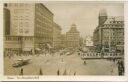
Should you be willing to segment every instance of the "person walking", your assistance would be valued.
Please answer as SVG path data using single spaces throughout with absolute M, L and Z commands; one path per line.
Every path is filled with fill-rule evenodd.
M 60 72 L 58 68 L 57 75 L 60 75 Z
M 20 73 L 20 75 L 23 75 L 23 70 L 25 69 L 21 68 Z
M 74 77 L 76 74 L 76 72 L 74 72 Z
M 84 65 L 86 65 L 86 61 L 84 59 Z
M 39 75 L 43 75 L 43 73 L 40 67 Z

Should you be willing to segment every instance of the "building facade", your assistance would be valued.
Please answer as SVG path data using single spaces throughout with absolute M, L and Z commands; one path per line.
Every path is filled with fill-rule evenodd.
M 80 38 L 80 35 L 78 30 L 77 29 L 75 24 L 73 24 L 72 23 L 71 28 L 67 33 L 66 31 L 66 39 L 67 47 L 70 48 L 76 48 L 80 46 L 79 42 Z
M 94 31 L 93 36 L 94 44 L 98 51 L 105 50 L 103 51 L 110 52 L 116 51 L 119 52 L 123 52 L 124 50 L 124 21 L 123 17 L 120 16 L 116 17 L 108 17 L 106 13 L 107 12 L 101 11 L 99 17 L 99 24 Z M 100 22 L 101 21 L 103 22 Z
M 60 36 L 61 42 L 61 48 L 64 48 L 62 49 L 66 48 L 67 42 L 66 38 L 66 34 L 61 34 L 61 38 Z
M 6 7 L 10 10 L 10 25 L 11 23 L 10 30 L 10 36 L 11 38 L 16 36 L 22 39 L 17 39 L 22 41 L 20 42 L 23 44 L 19 44 L 23 47 L 21 47 L 22 51 L 26 51 L 33 52 L 36 50 L 40 50 L 38 49 L 40 48 L 42 44 L 48 43 L 48 44 L 52 45 L 53 39 L 53 13 L 47 8 L 42 4 L 40 3 L 7 3 Z M 8 43 L 5 41 L 3 41 L 7 43 L 3 43 L 6 45 L 10 45 L 9 41 Z M 5 47 L 6 49 L 10 47 Z M 15 45 L 15 41 L 14 39 L 14 43 Z M 6 38 L 5 40 L 7 40 Z M 13 39 L 12 40 L 13 42 Z
M 40 47 L 44 45 L 42 44 L 49 44 L 51 47 L 53 44 L 53 13 L 46 7 L 42 4 L 40 3 L 36 3 L 35 6 L 35 21 L 34 19 L 35 23 L 34 34 L 35 38 L 34 45 L 35 43 L 35 48 L 39 48 Z
M 4 35 L 10 35 L 10 12 L 8 8 L 7 10 L 6 6 L 3 10 L 3 13 L 5 13 L 3 17 L 4 17 L 4 25 L 3 23 L 4 27 L 3 31 Z
M 54 22 L 53 27 L 53 45 L 54 49 L 58 49 L 61 48 L 61 30 L 62 30 L 60 26 Z

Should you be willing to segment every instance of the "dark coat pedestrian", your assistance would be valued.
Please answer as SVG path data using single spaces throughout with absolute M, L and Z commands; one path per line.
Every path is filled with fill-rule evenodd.
M 40 70 L 39 75 L 43 75 L 43 73 L 40 67 Z
M 23 68 L 21 68 L 20 75 L 23 75 Z
M 57 75 L 60 75 L 60 72 L 58 68 Z
M 76 72 L 74 72 L 74 75 L 76 75 Z
M 84 61 L 85 66 L 86 65 L 86 61 Z

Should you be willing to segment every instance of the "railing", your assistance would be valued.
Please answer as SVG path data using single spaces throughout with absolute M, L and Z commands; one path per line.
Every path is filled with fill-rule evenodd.
M 82 55 L 81 53 L 81 58 L 84 59 L 107 59 L 112 58 L 119 59 L 123 58 L 123 54 L 119 53 L 83 53 Z

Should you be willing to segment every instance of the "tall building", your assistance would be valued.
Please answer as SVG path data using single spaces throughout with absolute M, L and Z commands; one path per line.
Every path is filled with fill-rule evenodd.
M 10 52 L 12 51 L 16 53 L 22 52 L 21 51 L 21 46 L 22 48 L 21 44 L 21 40 L 22 42 L 21 37 L 17 36 L 11 36 L 11 14 L 9 9 L 8 8 L 8 4 L 4 4 L 3 13 L 3 21 L 4 19 L 3 28 L 4 37 L 4 41 L 3 48 L 4 46 L 4 51 L 7 51 L 10 55 L 11 53 Z
M 60 26 L 54 22 L 53 25 L 53 46 L 55 49 L 59 49 L 61 46 L 61 30 L 62 30 Z
M 11 38 L 12 36 L 16 36 L 20 38 L 21 38 L 21 47 L 22 51 L 32 51 L 30 52 L 37 50 L 39 50 L 40 46 L 45 43 L 47 43 L 51 45 L 52 45 L 53 39 L 53 13 L 46 7 L 42 4 L 40 3 L 7 3 L 6 7 L 10 10 L 10 14 L 11 18 L 10 21 L 11 25 L 10 32 Z M 4 45 L 8 45 L 7 43 Z
M 70 48 L 74 48 L 79 47 L 79 43 L 80 37 L 79 31 L 77 29 L 75 24 L 73 24 L 72 23 L 71 28 L 67 33 L 66 31 L 66 35 L 67 47 Z
M 106 13 L 107 12 L 103 13 L 103 11 L 99 12 L 103 14 L 100 14 L 99 17 L 99 24 L 94 31 L 93 36 L 94 45 L 95 45 L 97 50 L 99 51 L 103 50 L 107 52 L 117 51 L 118 52 L 123 52 L 124 50 L 124 21 L 123 17 L 120 16 L 116 17 L 108 17 Z M 100 22 L 101 21 L 103 22 Z

